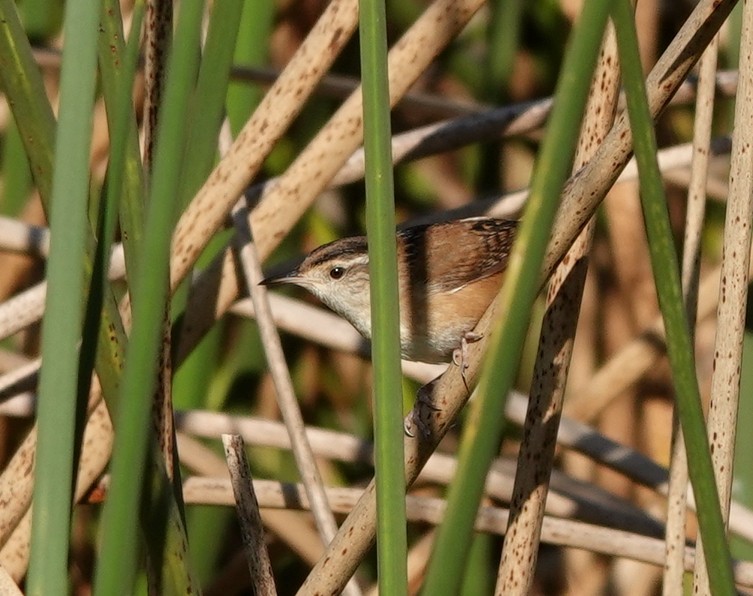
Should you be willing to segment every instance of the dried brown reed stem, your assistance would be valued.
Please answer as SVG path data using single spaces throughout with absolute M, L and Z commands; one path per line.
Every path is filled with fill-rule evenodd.
M 252 581 L 253 593 L 262 596 L 276 595 L 276 591 L 272 568 L 264 537 L 264 532 L 259 507 L 245 454 L 243 439 L 238 435 L 223 435 L 222 439 L 225 451 L 236 508 L 250 576 Z
M 753 133 L 753 26 L 753 4 L 743 3 L 739 70 L 740 76 L 735 107 L 732 151 L 730 169 L 730 192 L 727 204 L 721 270 L 720 294 L 717 311 L 717 328 L 714 349 L 714 362 L 711 380 L 711 395 L 707 424 L 712 457 L 723 519 L 727 521 L 731 492 L 735 441 L 739 400 L 743 337 L 745 324 L 753 217 L 753 158 L 750 143 Z M 711 593 L 704 556 L 699 556 L 696 562 L 694 577 L 694 593 Z
M 528 594 L 532 589 L 538 556 L 540 535 L 549 485 L 572 350 L 586 276 L 594 226 L 592 219 L 580 234 L 551 278 L 547 293 L 547 307 L 543 319 L 522 441 L 519 450 L 514 490 L 510 504 L 510 518 L 500 561 L 495 594 Z M 589 93 L 574 164 L 576 171 L 588 161 L 604 138 L 613 122 L 619 88 L 619 65 L 614 28 L 610 25 L 607 29 Z
M 714 85 L 719 39 L 717 35 L 702 56 L 699 67 L 699 75 L 694 126 L 694 149 L 688 198 L 682 262 L 682 283 L 686 309 L 691 334 L 695 337 L 700 271 L 701 240 L 705 214 L 707 177 L 715 92 Z M 688 489 L 688 472 L 684 440 L 675 411 L 673 418 L 673 433 L 665 540 L 667 552 L 662 585 L 663 596 L 682 595 L 684 570 L 683 558 L 686 535 L 686 497 Z
M 296 396 L 277 328 L 273 320 L 266 288 L 259 284 L 263 279 L 261 267 L 247 219 L 237 208 L 233 213 L 235 232 L 234 239 L 242 273 L 253 303 L 260 334 L 269 367 L 275 386 L 278 403 L 290 437 L 291 446 L 301 478 L 306 489 L 314 518 L 324 544 L 329 543 L 337 531 L 337 526 L 334 516 L 329 508 L 322 479 L 315 462 L 313 451 L 306 437 L 304 420 Z M 345 589 L 345 593 L 351 596 L 357 596 L 362 593 L 355 581 L 350 581 Z
M 589 524 L 546 516 L 542 528 L 542 541 L 551 544 L 586 549 L 596 553 L 625 558 L 661 566 L 664 558 L 663 540 Z M 303 487 L 274 481 L 256 480 L 253 485 L 261 508 L 297 508 L 306 509 L 308 505 Z M 234 503 L 230 481 L 226 479 L 190 477 L 185 480 L 184 487 L 186 501 L 228 506 Z M 434 524 L 441 523 L 446 502 L 436 498 L 419 497 L 408 495 L 406 504 L 408 517 L 412 521 Z M 509 512 L 501 508 L 480 507 L 474 528 L 479 531 L 501 534 L 505 533 Z M 333 488 L 327 490 L 331 508 L 338 513 L 347 513 L 355 507 L 362 493 L 361 489 L 345 488 Z M 753 562 L 736 562 L 734 568 L 736 581 L 742 586 L 753 586 Z M 692 568 L 695 550 L 689 547 L 686 551 L 685 565 L 688 570 Z

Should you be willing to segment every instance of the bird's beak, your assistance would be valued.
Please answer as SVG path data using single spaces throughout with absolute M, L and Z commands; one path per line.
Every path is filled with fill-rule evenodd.
M 287 273 L 272 275 L 266 278 L 260 282 L 260 285 L 268 286 L 288 284 L 292 283 L 296 284 L 300 282 L 300 278 L 297 268 Z

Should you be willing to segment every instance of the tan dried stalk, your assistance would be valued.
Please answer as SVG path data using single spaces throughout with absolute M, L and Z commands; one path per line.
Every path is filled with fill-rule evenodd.
M 303 512 L 282 510 L 267 510 L 262 513 L 265 527 L 273 534 L 283 542 L 306 563 L 313 565 L 323 550 L 321 539 L 317 531 L 311 527 L 309 514 Z M 218 478 L 228 478 L 228 473 L 226 462 L 213 450 L 198 440 L 179 432 L 177 436 L 181 464 L 197 475 Z M 230 425 L 226 429 L 211 435 L 212 440 L 223 434 L 235 433 L 237 429 Z M 287 436 L 285 429 L 281 428 L 282 433 Z
M 0 593 L 1 593 L 7 596 L 22 596 L 23 594 L 16 583 L 11 577 L 6 570 L 0 567 Z
M 716 71 L 719 36 L 716 36 L 704 53 L 700 62 L 696 107 L 694 123 L 694 150 L 687 206 L 682 267 L 682 283 L 686 309 L 691 334 L 695 336 L 700 272 L 701 241 L 705 214 L 707 177 L 715 92 L 714 83 Z M 688 488 L 687 460 L 682 432 L 675 412 L 673 419 L 673 434 L 669 484 L 667 519 L 665 537 L 667 552 L 662 587 L 664 596 L 680 596 L 683 592 L 685 529 L 687 511 L 686 496 Z
M 497 579 L 496 594 L 528 594 L 532 588 L 538 553 L 540 535 L 554 457 L 565 389 L 587 270 L 593 232 L 593 219 L 580 234 L 552 276 L 547 293 L 547 308 L 543 318 L 522 442 L 519 451 L 514 490 L 510 504 L 510 519 L 505 537 Z M 605 137 L 613 121 L 619 90 L 619 64 L 614 29 L 611 23 L 607 29 L 590 90 L 574 164 L 575 171 L 585 164 Z
M 740 75 L 736 99 L 730 172 L 730 192 L 727 204 L 721 270 L 721 276 L 710 400 L 707 426 L 723 520 L 728 518 L 732 479 L 739 399 L 743 338 L 745 322 L 753 217 L 753 152 L 750 147 L 753 136 L 753 28 L 753 5 L 747 1 L 743 5 L 739 71 Z M 694 576 L 694 593 L 711 593 L 704 556 L 697 558 Z M 697 547 L 702 543 L 699 536 Z
M 622 392 L 640 379 L 665 353 L 663 326 L 661 317 L 657 316 L 655 320 L 638 336 L 619 350 L 599 369 L 586 386 L 578 389 L 571 400 L 565 404 L 565 412 L 570 416 L 579 420 L 592 421 Z M 718 302 L 721 267 L 715 267 L 704 275 L 699 285 L 697 315 L 698 322 L 702 322 L 715 314 Z M 749 268 L 748 276 L 753 278 L 753 268 Z
M 297 401 L 278 331 L 273 320 L 266 288 L 260 285 L 263 275 L 246 217 L 240 216 L 237 208 L 233 214 L 235 233 L 234 238 L 243 276 L 252 300 L 264 350 L 275 387 L 278 403 L 290 438 L 291 446 L 299 473 L 307 492 L 314 518 L 324 544 L 329 544 L 338 529 L 333 513 L 329 508 L 322 479 L 315 462 L 314 455 L 306 436 L 304 420 Z M 343 592 L 351 596 L 357 596 L 362 593 L 355 581 L 350 581 Z
M 258 503 L 245 454 L 243 439 L 238 435 L 223 435 L 222 439 L 224 447 L 237 512 L 246 559 L 252 583 L 252 592 L 261 596 L 268 596 L 277 594 L 270 560 L 264 537 L 264 532 Z
M 172 35 L 173 11 L 173 3 L 168 0 L 147 0 L 147 7 L 144 28 L 144 78 L 145 92 L 143 109 L 144 113 L 144 140 L 143 161 L 146 172 L 151 172 L 158 122 L 158 112 L 161 106 L 166 74 L 166 67 L 170 42 Z
M 6 569 L 15 580 L 19 581 L 25 576 L 28 564 L 31 524 L 31 511 L 30 506 L 33 487 L 34 461 L 34 453 L 36 442 L 36 424 L 11 460 L 9 467 L 26 466 L 24 470 L 9 474 L 3 471 L 0 493 L 10 494 L 10 498 L 3 510 L 3 515 L 0 527 L 2 534 L 0 553 L 0 566 Z M 113 433 L 110 418 L 102 398 L 98 400 L 90 399 L 90 403 L 96 400 L 98 404 L 89 417 L 84 433 L 74 496 L 74 502 L 80 501 L 92 485 L 103 473 L 109 461 L 112 448 Z M 17 486 L 8 486 L 6 478 L 11 480 L 16 477 L 19 481 Z M 92 391 L 93 396 L 100 393 L 98 388 Z
M 580 522 L 546 516 L 542 526 L 542 541 L 549 544 L 589 550 L 599 554 L 621 557 L 662 566 L 664 555 L 663 540 Z M 261 508 L 308 508 L 303 487 L 274 481 L 256 480 L 253 485 Z M 184 482 L 185 502 L 230 506 L 234 503 L 230 481 L 226 479 L 191 477 Z M 406 497 L 406 511 L 411 521 L 436 525 L 442 521 L 446 502 L 436 498 L 410 496 Z M 508 511 L 500 508 L 480 507 L 474 529 L 484 532 L 503 534 L 507 526 Z M 355 507 L 362 491 L 351 488 L 329 488 L 327 492 L 331 508 L 338 513 L 347 513 Z M 734 562 L 735 581 L 742 587 L 753 586 L 753 562 Z M 687 547 L 685 561 L 686 569 L 692 569 L 695 550 Z
M 662 495 L 667 495 L 667 472 L 648 458 L 601 435 L 594 429 L 563 417 L 558 438 L 560 446 L 578 451 L 595 462 L 614 470 Z M 282 424 L 270 420 L 202 411 L 189 411 L 178 414 L 178 427 L 184 432 L 206 438 L 214 438 L 223 433 L 238 432 L 250 445 L 290 449 L 290 439 Z M 306 433 L 316 457 L 342 462 L 373 465 L 371 443 L 348 434 L 308 426 Z M 456 464 L 454 459 L 448 455 L 433 453 L 419 475 L 421 483 L 448 484 L 452 478 Z M 571 516 L 583 510 L 577 498 L 566 495 L 567 489 L 555 476 L 546 505 L 546 513 L 562 517 Z M 487 479 L 486 492 L 494 498 L 509 502 L 512 493 L 512 469 L 499 459 L 492 468 Z M 753 512 L 735 503 L 735 510 L 731 520 L 731 527 L 735 533 L 747 539 L 753 538 Z M 514 393 L 509 399 L 505 415 L 514 423 L 522 426 L 527 408 L 527 397 Z M 429 373 L 425 378 L 436 376 Z M 560 487 L 564 492 L 559 495 Z

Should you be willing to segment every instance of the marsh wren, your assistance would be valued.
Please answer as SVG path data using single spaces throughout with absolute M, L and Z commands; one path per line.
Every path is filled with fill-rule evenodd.
M 479 339 L 472 331 L 498 292 L 502 283 L 517 225 L 517 221 L 480 217 L 402 228 L 397 233 L 401 352 L 404 359 L 433 363 L 454 362 L 459 365 L 464 361 L 466 344 Z M 303 287 L 348 321 L 367 339 L 371 338 L 369 263 L 366 236 L 357 236 L 340 239 L 315 249 L 293 270 L 286 274 L 267 278 L 262 283 L 266 285 L 290 283 Z

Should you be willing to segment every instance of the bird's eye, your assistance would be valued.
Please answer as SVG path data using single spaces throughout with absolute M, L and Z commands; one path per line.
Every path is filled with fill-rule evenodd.
M 345 268 L 340 266 L 336 266 L 331 269 L 329 273 L 331 278 L 335 280 L 340 280 L 338 279 L 342 278 L 345 273 Z

